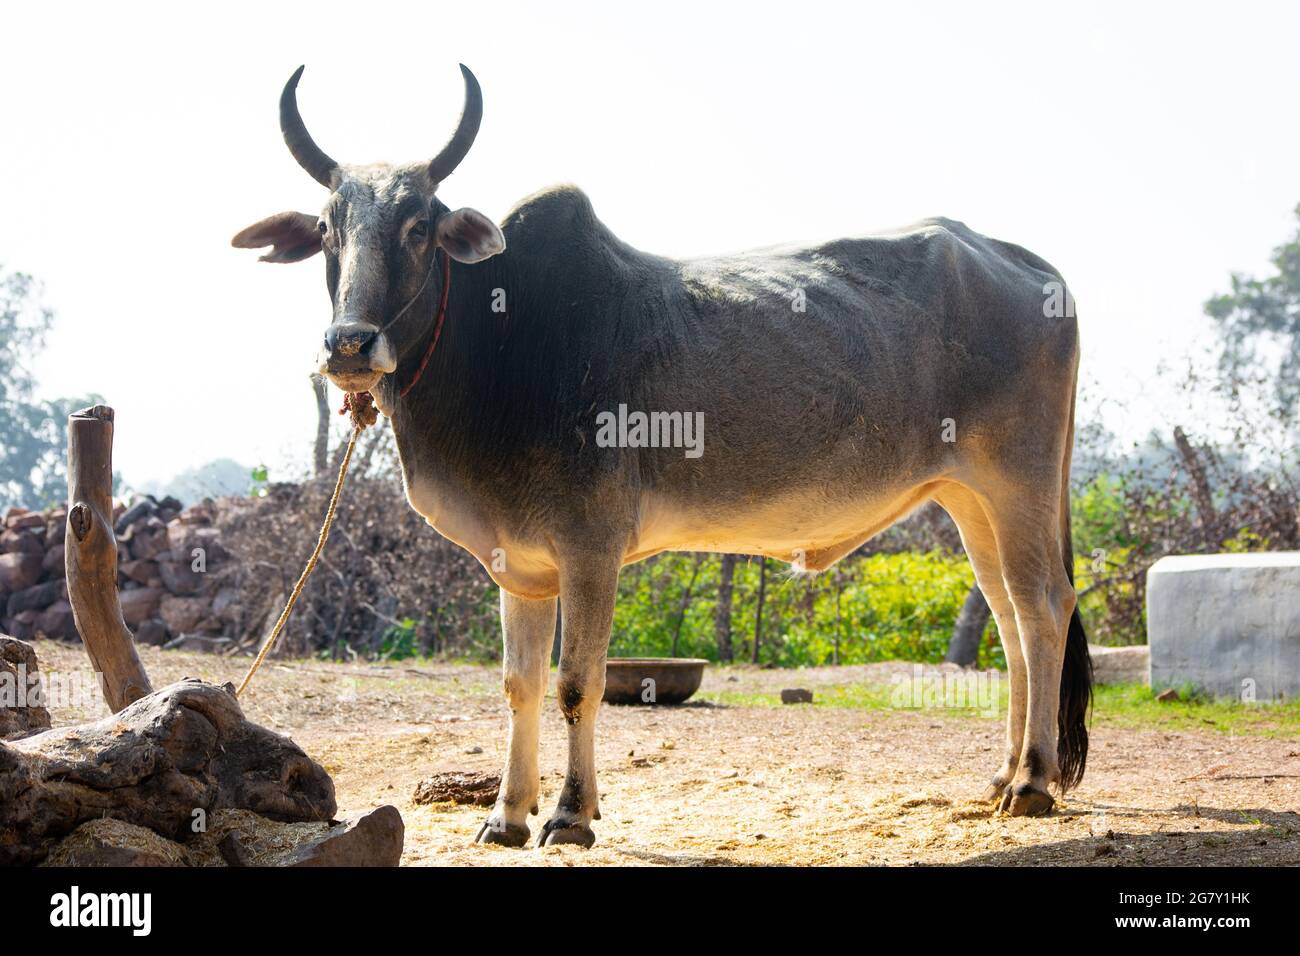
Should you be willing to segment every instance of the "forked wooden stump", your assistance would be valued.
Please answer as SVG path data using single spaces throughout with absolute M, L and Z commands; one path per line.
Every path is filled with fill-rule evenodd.
M 113 409 L 96 405 L 68 417 L 69 499 L 66 563 L 68 593 L 75 621 L 113 714 L 97 722 L 45 731 L 0 744 L 0 865 L 39 863 L 83 824 L 92 823 L 52 858 L 59 861 L 143 862 L 149 865 L 199 859 L 212 815 L 247 810 L 244 851 L 235 854 L 235 836 L 224 841 L 234 858 L 269 865 L 396 864 L 403 843 L 400 815 L 391 806 L 344 824 L 330 823 L 337 810 L 333 783 L 327 772 L 290 740 L 246 720 L 230 684 L 220 687 L 190 678 L 153 692 L 122 615 L 117 588 L 118 565 L 111 501 Z M 306 831 L 296 855 L 259 854 L 258 827 L 251 820 L 330 824 Z M 181 845 L 160 854 L 141 853 L 138 846 L 112 846 L 114 834 L 126 840 L 146 832 Z M 31 711 L 4 733 L 29 733 L 40 728 L 42 712 Z M 35 660 L 28 647 L 15 640 L 7 655 L 34 672 Z
M 111 407 L 99 405 L 74 412 L 68 420 L 68 532 L 65 544 L 65 561 L 68 595 L 77 628 L 99 678 L 110 709 L 116 712 L 153 690 L 135 649 L 134 640 L 123 619 L 118 592 L 118 555 L 112 515 L 112 456 L 114 413 Z

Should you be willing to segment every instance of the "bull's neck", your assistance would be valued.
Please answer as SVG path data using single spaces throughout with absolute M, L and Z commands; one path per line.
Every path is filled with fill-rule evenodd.
M 422 468 L 435 463 L 445 463 L 450 455 L 462 455 L 476 445 L 475 432 L 507 412 L 500 400 L 509 400 L 500 387 L 503 370 L 492 359 L 503 352 L 520 317 L 512 307 L 516 298 L 522 308 L 527 277 L 521 274 L 508 250 L 481 263 L 467 265 L 451 260 L 449 290 L 442 332 L 425 369 L 418 371 L 435 326 L 439 295 L 432 291 L 418 307 L 425 317 L 420 337 L 404 352 L 396 373 L 386 378 L 383 404 L 391 413 L 392 423 L 404 464 Z M 398 395 L 399 387 L 417 379 L 404 399 Z
M 451 262 L 448 304 L 441 338 L 428 365 L 405 399 L 397 398 L 395 380 L 409 383 L 432 333 L 437 301 L 421 304 L 428 319 L 416 346 L 404 350 L 397 375 L 387 377 L 385 397 L 408 478 L 414 473 L 455 474 L 463 480 L 485 480 L 484 476 L 507 471 L 518 462 L 568 461 L 595 443 L 589 411 L 629 400 L 638 363 L 628 360 L 668 334 L 667 303 L 679 286 L 675 264 L 630 250 L 589 218 L 570 216 L 557 224 L 541 219 L 546 228 L 506 225 L 506 251 L 474 266 Z

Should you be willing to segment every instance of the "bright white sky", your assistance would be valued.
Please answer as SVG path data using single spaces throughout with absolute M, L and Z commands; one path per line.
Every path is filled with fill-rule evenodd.
M 45 396 L 99 391 L 118 410 L 117 465 L 131 482 L 159 479 L 222 455 L 283 470 L 306 459 L 316 415 L 307 377 L 329 314 L 321 260 L 273 267 L 227 244 L 238 228 L 284 208 L 318 212 L 326 195 L 288 156 L 277 127 L 276 97 L 293 67 L 307 63 L 299 104 L 321 147 L 346 162 L 431 156 L 451 132 L 462 101 L 458 61 L 471 65 L 485 90 L 485 119 L 474 151 L 440 193 L 451 206 L 472 205 L 498 220 L 518 198 L 556 181 L 584 187 L 605 222 L 634 246 L 671 256 L 716 253 L 777 242 L 864 233 L 939 214 L 1035 250 L 1065 272 L 1079 306 L 1086 376 L 1100 384 L 1094 395 L 1131 403 L 1111 426 L 1139 431 L 1180 411 L 1150 379 L 1160 358 L 1181 356 L 1207 336 L 1201 303 L 1226 285 L 1229 270 L 1263 271 L 1269 250 L 1292 232 L 1291 210 L 1300 199 L 1300 129 L 1295 110 L 1297 4 L 1080 4 L 1070 13 L 1047 4 L 797 3 L 592 3 L 262 3 L 189 6 L 10 4 L 1 41 L 0 263 L 38 275 L 59 318 L 48 350 L 37 365 Z

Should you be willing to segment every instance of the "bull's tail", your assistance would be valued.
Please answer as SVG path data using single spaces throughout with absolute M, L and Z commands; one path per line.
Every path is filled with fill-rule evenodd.
M 1092 701 L 1093 667 L 1081 616 L 1077 604 L 1069 621 L 1061 678 L 1058 711 L 1058 761 L 1060 773 L 1060 788 L 1062 793 L 1078 785 L 1085 772 L 1089 739 L 1087 725 L 1088 711 Z M 1074 578 L 1070 510 L 1069 477 L 1074 428 L 1073 406 L 1065 454 L 1062 482 L 1062 507 L 1061 520 L 1064 564 L 1067 576 L 1073 586 Z

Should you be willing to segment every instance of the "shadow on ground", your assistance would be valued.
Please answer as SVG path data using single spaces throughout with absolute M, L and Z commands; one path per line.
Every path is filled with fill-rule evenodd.
M 982 854 L 960 861 L 963 866 L 1023 866 L 1053 864 L 1118 866 L 1217 865 L 1300 865 L 1300 813 L 1260 809 L 1226 809 L 1182 804 L 1166 810 L 1093 803 L 1088 810 L 1094 820 L 1103 819 L 1109 824 L 1106 833 L 1082 838 L 1024 846 Z M 1156 814 L 1170 819 L 1174 829 L 1138 834 L 1124 832 L 1125 819 L 1147 819 Z M 1200 832 L 1198 819 L 1239 826 L 1240 829 Z

